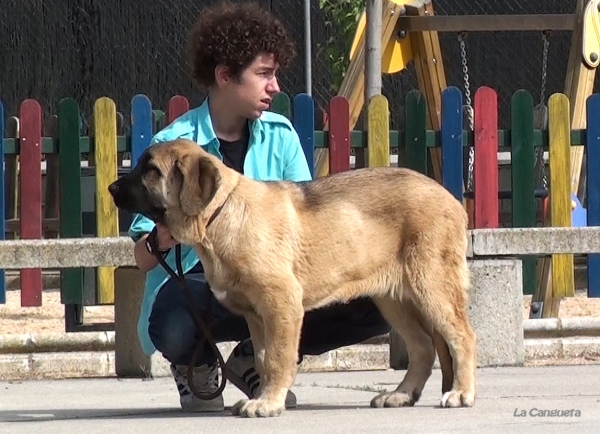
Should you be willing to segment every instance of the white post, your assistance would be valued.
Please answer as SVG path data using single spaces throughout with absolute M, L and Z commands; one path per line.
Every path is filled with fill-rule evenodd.
M 376 95 L 381 93 L 382 84 L 381 75 L 381 62 L 382 50 L 381 45 L 382 17 L 383 5 L 382 0 L 366 0 L 366 15 L 365 56 L 365 103 L 367 106 L 372 96 Z
M 305 45 L 305 82 L 306 92 L 308 95 L 312 95 L 312 63 L 311 40 L 311 25 L 310 0 L 304 0 L 304 27 L 305 39 L 304 37 Z

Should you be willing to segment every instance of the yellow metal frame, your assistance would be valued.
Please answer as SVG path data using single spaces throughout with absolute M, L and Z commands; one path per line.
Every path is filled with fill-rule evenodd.
M 399 72 L 406 68 L 407 64 L 413 59 L 413 53 L 408 34 L 405 38 L 392 38 L 386 43 L 382 50 L 382 60 L 381 67 L 382 73 L 390 74 Z M 364 11 L 358 22 L 356 31 L 350 52 L 350 60 L 354 60 L 361 39 L 364 40 L 364 34 L 366 30 L 366 14 Z M 411 2 L 411 0 L 388 0 L 392 3 L 403 6 Z

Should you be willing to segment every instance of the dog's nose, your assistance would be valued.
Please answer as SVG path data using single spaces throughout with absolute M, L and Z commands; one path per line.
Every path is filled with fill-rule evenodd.
M 119 189 L 118 185 L 115 183 L 111 183 L 108 188 L 109 192 L 113 195 L 117 193 L 118 193 Z

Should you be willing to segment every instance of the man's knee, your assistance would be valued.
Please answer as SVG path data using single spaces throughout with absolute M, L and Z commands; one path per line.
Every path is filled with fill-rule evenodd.
M 180 311 L 173 311 L 159 315 L 155 315 L 151 316 L 149 324 L 149 334 L 152 341 L 157 350 L 162 353 L 164 357 L 172 363 L 177 364 L 186 364 L 193 347 L 196 342 L 195 332 L 196 328 L 193 319 L 190 315 Z

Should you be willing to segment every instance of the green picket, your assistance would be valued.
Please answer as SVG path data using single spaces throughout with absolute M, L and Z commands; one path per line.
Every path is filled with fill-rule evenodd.
M 527 90 L 519 90 L 513 94 L 511 101 L 511 153 L 512 207 L 512 227 L 534 227 L 536 223 L 535 190 L 535 179 L 534 166 L 535 162 L 533 114 L 533 98 Z M 523 257 L 522 261 L 523 273 L 523 293 L 532 295 L 535 291 L 536 283 L 536 257 Z
M 292 121 L 291 107 L 291 103 L 290 98 L 285 92 L 281 92 L 274 95 L 271 105 L 270 111 L 285 116 L 288 120 Z
M 152 114 L 153 134 L 155 134 L 162 130 L 165 127 L 166 119 L 165 113 L 161 110 L 157 109 L 152 109 Z
M 60 100 L 58 117 L 59 125 L 59 133 L 60 201 L 60 238 L 75 238 L 82 237 L 81 173 L 80 155 L 79 108 L 76 100 L 69 98 Z M 61 280 L 61 303 L 66 304 L 82 304 L 83 296 L 83 268 L 66 268 L 60 270 Z
M 405 101 L 405 162 L 404 166 L 427 175 L 427 155 L 426 132 L 426 100 L 423 94 L 417 90 L 412 90 L 407 95 Z

